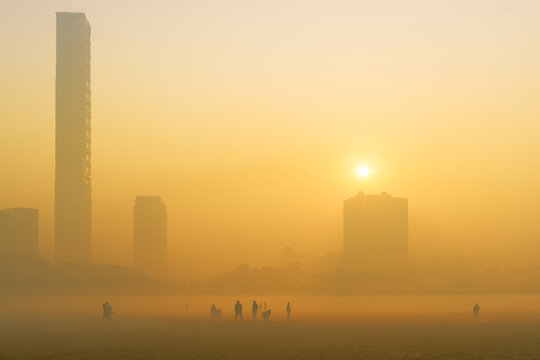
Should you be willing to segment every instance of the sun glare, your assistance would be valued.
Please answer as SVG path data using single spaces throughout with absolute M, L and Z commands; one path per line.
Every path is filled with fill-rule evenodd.
M 364 166 L 360 167 L 357 171 L 358 175 L 364 177 L 368 175 L 369 175 L 369 169 L 367 167 Z

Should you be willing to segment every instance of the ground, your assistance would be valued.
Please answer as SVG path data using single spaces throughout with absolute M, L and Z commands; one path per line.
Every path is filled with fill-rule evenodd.
M 445 296 L 436 295 L 335 297 L 331 296 L 275 297 L 256 296 L 110 296 L 0 297 L 0 359 L 55 359 L 127 359 L 250 359 L 453 359 L 540 359 L 540 295 L 473 295 Z M 255 299 L 272 309 L 271 322 L 252 322 L 249 305 Z M 115 312 L 113 323 L 103 323 L 101 318 L 102 304 L 109 300 Z M 244 304 L 245 323 L 234 323 L 233 308 L 237 299 Z M 224 311 L 220 320 L 210 320 L 210 307 L 213 302 Z M 481 307 L 479 319 L 472 316 L 472 305 L 478 301 Z M 292 305 L 291 321 L 286 320 L 285 306 L 290 301 Z
M 19 321 L 15 318 L 3 321 L 0 332 L 0 359 L 228 359 L 540 359 L 540 323 L 411 323 L 406 321 L 375 323 L 286 321 L 277 322 L 236 324 L 230 321 L 203 321 L 160 318 L 128 319 L 107 324 L 88 318 L 52 318 L 42 317 L 38 319 Z

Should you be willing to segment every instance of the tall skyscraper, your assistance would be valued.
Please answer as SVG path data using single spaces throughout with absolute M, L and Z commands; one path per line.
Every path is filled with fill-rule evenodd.
M 39 250 L 39 213 L 37 209 L 25 208 L 14 208 L 10 209 L 0 210 L 0 254 L 38 254 Z
M 408 265 L 408 200 L 403 198 L 395 198 L 385 193 L 378 195 L 367 195 L 361 192 L 358 195 L 344 201 L 344 255 L 347 266 L 352 270 L 360 270 L 389 272 L 403 270 Z
M 91 258 L 91 131 L 90 50 L 90 26 L 84 13 L 74 13 L 58 12 L 56 16 L 56 124 L 55 213 L 55 251 L 57 260 L 66 261 L 89 262 Z
M 136 268 L 151 275 L 158 277 L 165 275 L 167 268 L 167 212 L 166 207 L 160 196 L 137 196 L 134 208 L 134 262 Z

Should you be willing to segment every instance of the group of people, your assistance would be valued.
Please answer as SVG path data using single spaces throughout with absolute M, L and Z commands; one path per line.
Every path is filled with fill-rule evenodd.
M 264 307 L 260 305 L 254 300 L 252 306 L 252 313 L 253 321 L 257 321 L 257 315 L 260 309 L 262 316 L 265 321 L 269 321 L 271 313 L 271 309 L 267 309 L 266 303 L 264 303 Z M 105 302 L 102 306 L 103 310 L 102 322 L 112 322 L 113 309 L 109 302 Z M 234 306 L 235 314 L 235 323 L 239 317 L 242 322 L 244 321 L 243 316 L 243 306 L 238 300 Z M 214 303 L 210 309 L 210 314 L 212 318 L 221 318 L 221 309 L 218 309 Z M 286 307 L 287 319 L 288 321 L 290 319 L 291 307 L 290 302 L 288 302 Z M 187 305 L 186 303 L 186 309 L 188 309 Z
M 260 311 L 265 321 L 269 321 L 271 313 L 271 309 L 267 309 L 266 303 L 264 303 L 264 307 L 260 304 L 259 304 L 254 300 L 252 304 L 252 317 L 253 321 L 257 321 L 257 316 Z M 111 305 L 107 302 L 105 302 L 102 307 L 103 307 L 103 313 L 102 322 L 111 322 L 112 320 L 113 310 Z M 234 307 L 235 315 L 235 323 L 239 318 L 242 322 L 244 321 L 243 314 L 243 306 L 238 299 Z M 216 305 L 212 304 L 210 312 L 212 318 L 221 318 L 221 309 L 217 309 Z M 480 306 L 477 302 L 473 307 L 473 317 L 479 317 Z M 286 307 L 287 320 L 289 320 L 291 312 L 291 306 L 289 301 Z M 187 304 L 186 307 L 187 310 Z
M 252 320 L 255 321 L 257 320 L 257 316 L 260 310 L 264 321 L 270 321 L 271 309 L 267 309 L 266 303 L 264 303 L 264 307 L 258 303 L 254 300 L 252 304 Z M 234 306 L 235 314 L 235 323 L 239 318 L 242 322 L 244 321 L 243 314 L 243 305 L 238 300 Z M 291 307 L 290 302 L 288 302 L 286 307 L 287 319 L 288 320 L 290 319 Z

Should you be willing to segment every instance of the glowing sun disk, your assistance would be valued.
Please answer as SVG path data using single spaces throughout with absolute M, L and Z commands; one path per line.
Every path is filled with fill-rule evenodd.
M 368 173 L 370 172 L 368 168 L 364 166 L 360 167 L 357 171 L 358 175 L 364 177 L 370 174 Z

